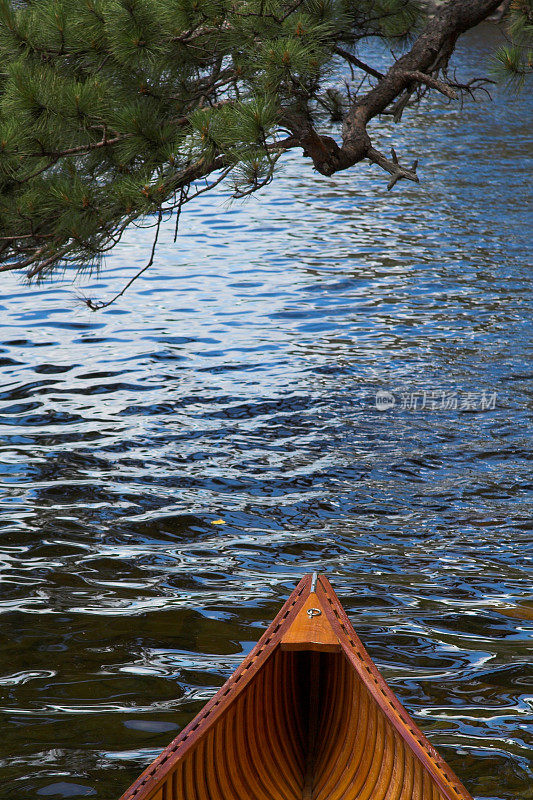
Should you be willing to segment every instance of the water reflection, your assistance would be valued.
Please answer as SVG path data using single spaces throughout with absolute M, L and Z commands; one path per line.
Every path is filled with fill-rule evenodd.
M 288 157 L 284 175 L 259 198 L 225 210 L 220 195 L 187 210 L 179 248 L 168 231 L 154 269 L 137 283 L 124 302 L 96 316 L 74 304 L 68 284 L 26 290 L 13 276 L 5 277 L 0 326 L 0 441 L 2 469 L 0 564 L 1 705 L 5 720 L 0 796 L 115 797 L 217 689 L 252 646 L 304 571 L 327 570 L 357 629 L 398 695 L 478 800 L 531 798 L 532 685 L 531 674 L 531 607 L 530 438 L 531 377 L 526 358 L 531 339 L 526 309 L 531 291 L 522 200 L 527 186 L 524 101 L 497 97 L 492 105 L 467 106 L 463 114 L 438 105 L 436 124 L 417 112 L 406 126 L 382 126 L 382 150 L 390 136 L 402 153 L 422 153 L 424 184 L 388 194 L 378 170 L 364 169 L 328 181 L 310 173 L 296 157 Z M 497 392 L 496 408 L 487 412 L 375 410 L 376 390 Z M 134 229 L 100 281 L 88 281 L 87 293 L 108 296 L 144 261 L 149 239 Z M 488 32 L 476 34 L 460 57 L 464 71 L 473 71 L 491 45 Z

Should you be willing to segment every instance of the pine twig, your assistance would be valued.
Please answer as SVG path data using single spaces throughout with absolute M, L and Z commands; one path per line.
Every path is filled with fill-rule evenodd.
M 370 147 L 368 151 L 367 156 L 371 162 L 378 164 L 381 168 L 387 171 L 392 176 L 387 185 L 387 190 L 390 191 L 399 180 L 406 179 L 419 184 L 419 179 L 416 173 L 418 162 L 416 159 L 408 169 L 400 165 L 397 155 L 393 147 L 391 149 L 392 160 L 390 160 L 374 148 Z

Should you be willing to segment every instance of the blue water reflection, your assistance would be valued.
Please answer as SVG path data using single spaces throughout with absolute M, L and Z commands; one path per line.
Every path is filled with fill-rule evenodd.
M 229 205 L 223 190 L 186 209 L 177 246 L 166 229 L 156 262 L 118 305 L 94 315 L 77 302 L 70 283 L 27 288 L 14 276 L 4 276 L 0 316 L 0 441 L 2 472 L 0 562 L 3 659 L 0 674 L 4 728 L 0 797 L 116 797 L 237 666 L 304 571 L 326 570 L 367 647 L 408 709 L 479 800 L 531 798 L 533 727 L 531 549 L 531 280 L 525 200 L 528 191 L 526 98 L 513 99 L 496 92 L 493 103 L 467 104 L 463 112 L 435 101 L 433 117 L 414 111 L 402 126 L 379 125 L 379 147 L 393 142 L 403 157 L 420 156 L 422 184 L 388 191 L 379 170 L 366 167 L 328 179 L 313 174 L 297 154 L 287 156 L 281 177 L 256 199 Z M 102 276 L 81 281 L 85 293 L 108 298 L 146 261 L 150 232 L 132 229 Z M 490 29 L 472 35 L 457 58 L 462 73 L 471 75 L 493 46 Z M 401 398 L 435 392 L 458 396 L 458 407 L 408 406 Z M 379 390 L 393 394 L 395 405 L 381 412 L 374 401 Z M 480 409 L 481 392 L 496 393 L 494 408 Z

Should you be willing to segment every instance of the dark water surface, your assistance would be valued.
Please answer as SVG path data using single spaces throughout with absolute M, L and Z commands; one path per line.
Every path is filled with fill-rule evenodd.
M 75 304 L 70 283 L 27 289 L 16 276 L 3 276 L 0 305 L 1 421 L 0 651 L 2 800 L 72 797 L 114 799 L 232 673 L 305 571 L 326 570 L 358 631 L 392 687 L 478 800 L 533 799 L 533 727 L 531 541 L 531 277 L 524 206 L 528 188 L 528 100 L 496 95 L 493 103 L 468 104 L 464 111 L 438 103 L 431 119 L 416 111 L 399 127 L 383 123 L 377 140 L 384 151 L 392 141 L 406 160 L 420 155 L 422 186 L 401 184 L 389 195 L 383 173 L 365 166 L 329 180 L 318 177 L 295 155 L 287 158 L 283 176 L 258 199 L 227 206 L 223 192 L 190 206 L 176 247 L 168 229 L 155 266 L 116 306 L 95 315 Z M 90 295 L 107 298 L 145 261 L 150 233 L 133 229 L 99 281 L 84 281 Z M 485 29 L 473 35 L 457 62 L 465 75 L 482 65 L 494 41 Z M 396 405 L 382 412 L 374 407 L 377 390 L 393 392 Z

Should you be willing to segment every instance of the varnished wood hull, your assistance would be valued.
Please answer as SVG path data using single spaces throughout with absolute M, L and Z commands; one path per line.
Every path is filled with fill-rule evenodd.
M 124 794 L 120 800 L 473 800 L 469 793 L 411 720 L 374 665 L 354 631 L 327 579 L 304 577 L 261 640 L 221 690 Z

